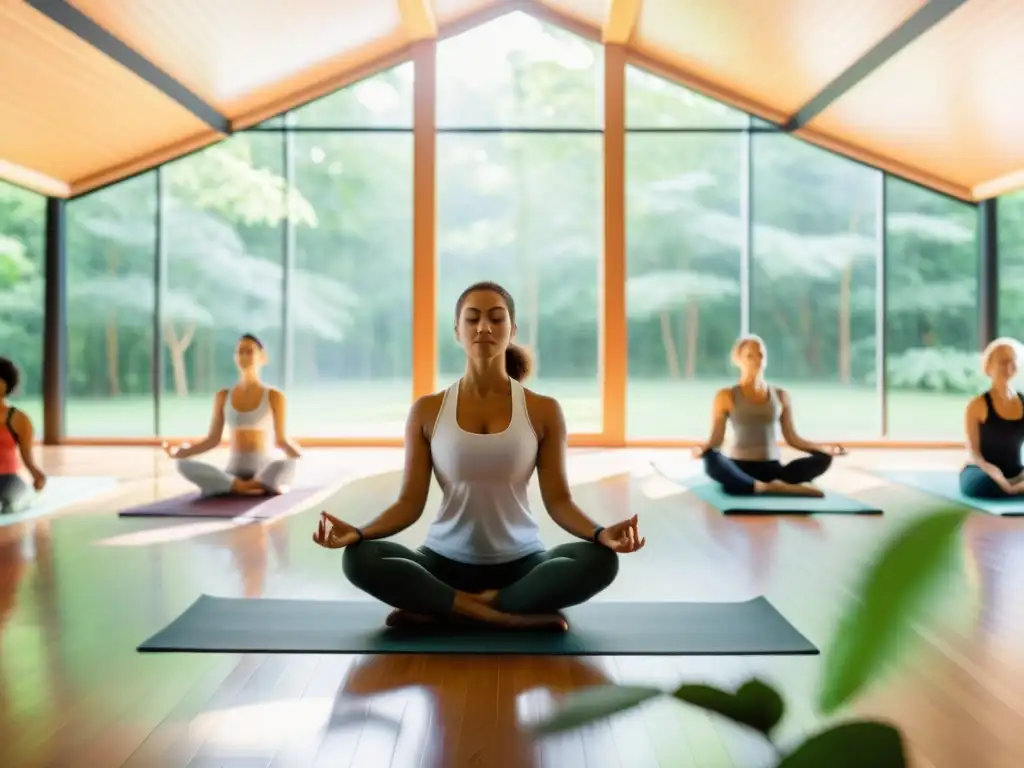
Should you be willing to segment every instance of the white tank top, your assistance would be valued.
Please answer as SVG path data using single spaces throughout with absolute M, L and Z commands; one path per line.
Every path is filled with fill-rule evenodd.
M 460 383 L 456 382 L 445 393 L 431 438 L 431 454 L 435 473 L 443 490 L 441 506 L 424 543 L 427 548 L 451 560 L 473 564 L 497 564 L 510 562 L 546 549 L 540 537 L 538 523 L 530 511 L 527 492 L 529 482 L 536 468 L 538 441 L 527 412 L 524 389 L 517 381 L 511 380 L 512 413 L 511 422 L 505 431 L 493 434 L 476 434 L 465 431 L 456 423 Z

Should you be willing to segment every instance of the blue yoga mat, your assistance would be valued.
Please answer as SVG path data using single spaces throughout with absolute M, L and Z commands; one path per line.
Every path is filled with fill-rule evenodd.
M 825 514 L 864 515 L 881 515 L 882 510 L 846 496 L 826 490 L 824 497 L 785 496 L 760 494 L 748 496 L 735 496 L 725 493 L 719 485 L 701 472 L 681 477 L 673 475 L 656 465 L 651 465 L 665 478 L 680 485 L 726 515 L 802 515 Z
M 994 515 L 1007 517 L 1024 516 L 1024 497 L 1001 499 L 980 499 L 964 496 L 959 489 L 959 472 L 943 470 L 905 470 L 901 471 L 878 471 L 877 475 L 893 483 L 910 487 L 928 494 Z
M 116 477 L 64 476 L 50 476 L 42 492 L 33 495 L 27 506 L 20 511 L 5 515 L 0 515 L 0 526 L 6 526 L 45 516 L 77 503 L 83 502 L 117 487 Z

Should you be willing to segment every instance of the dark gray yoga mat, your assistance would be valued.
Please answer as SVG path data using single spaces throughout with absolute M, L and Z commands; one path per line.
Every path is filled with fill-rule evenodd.
M 593 602 L 565 610 L 571 628 L 568 633 L 455 628 L 389 629 L 383 625 L 390 608 L 374 601 L 334 601 L 228 598 L 203 595 L 173 622 L 137 647 L 140 652 L 371 654 L 620 655 L 816 655 L 820 651 L 796 629 L 763 597 L 735 603 Z

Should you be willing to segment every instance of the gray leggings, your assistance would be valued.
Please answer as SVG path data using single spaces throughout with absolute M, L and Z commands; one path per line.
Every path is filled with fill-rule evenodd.
M 495 609 L 508 613 L 547 613 L 585 602 L 609 586 L 615 579 L 619 566 L 617 554 L 603 545 L 583 541 L 565 544 L 507 563 L 491 565 L 473 565 L 450 560 L 425 547 L 415 551 L 396 543 L 384 540 L 370 540 L 346 547 L 342 560 L 344 573 L 353 585 L 390 606 L 421 615 L 440 616 L 450 612 L 456 591 L 477 592 L 493 589 L 499 590 Z
M 22 511 L 31 505 L 34 495 L 32 489 L 17 474 L 0 475 L 0 514 L 12 514 Z
M 279 494 L 293 481 L 295 470 L 295 459 L 289 458 L 271 461 L 261 454 L 232 454 L 227 467 L 222 469 L 205 462 L 189 459 L 177 460 L 177 471 L 200 489 L 200 495 L 204 497 L 230 494 L 235 479 L 256 480 L 271 494 Z

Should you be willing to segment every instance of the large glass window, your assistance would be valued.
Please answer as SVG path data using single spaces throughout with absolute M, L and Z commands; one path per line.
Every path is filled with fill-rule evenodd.
M 631 67 L 627 79 L 627 130 L 658 125 L 680 129 L 681 133 L 632 132 L 627 135 L 627 267 L 628 365 L 627 434 L 633 438 L 693 438 L 706 434 L 713 394 L 731 376 L 727 351 L 739 332 L 741 319 L 740 274 L 744 229 L 741 208 L 744 133 L 683 132 L 688 125 L 746 126 L 746 116 Z
M 155 292 L 157 185 L 155 172 L 148 172 L 72 201 L 67 206 L 67 255 L 68 323 L 66 431 L 70 437 L 143 437 L 155 435 L 153 384 L 153 337 Z
M 968 399 L 984 386 L 979 367 L 978 342 L 978 282 L 977 215 L 974 207 L 898 179 L 888 178 L 886 218 L 887 240 L 886 287 L 888 430 L 891 437 L 907 439 L 962 439 L 963 410 Z
M 999 198 L 997 202 L 998 222 L 998 272 L 999 284 L 998 307 L 998 335 L 1010 336 L 1019 340 L 1024 339 L 1024 192 L 1018 192 Z
M 413 142 L 411 128 L 411 65 L 404 65 L 338 93 L 331 115 L 337 124 L 400 122 L 406 132 L 301 132 L 291 137 L 295 187 L 316 212 L 316 225 L 295 228 L 295 266 L 290 303 L 293 328 L 289 397 L 293 433 L 314 436 L 401 436 L 412 393 L 412 304 Z
M 42 433 L 42 407 L 41 398 L 44 314 L 43 310 L 45 199 L 41 196 L 0 181 L 0 354 L 12 360 L 21 370 L 21 382 L 18 391 L 12 394 L 11 400 L 32 418 L 38 432 Z
M 752 248 L 750 282 L 750 330 L 764 338 L 768 352 L 767 379 L 790 392 L 798 431 L 810 440 L 877 437 L 881 430 L 881 407 L 876 380 L 877 331 L 876 309 L 878 253 L 877 219 L 879 172 L 784 135 L 764 133 L 752 136 Z
M 439 44 L 438 51 L 438 152 L 437 156 L 438 228 L 437 309 L 438 313 L 439 387 L 446 387 L 462 373 L 464 360 L 454 340 L 454 303 L 459 293 L 473 281 L 496 280 L 510 290 L 517 302 L 518 342 L 532 350 L 537 368 L 528 386 L 560 399 L 571 432 L 602 431 L 599 373 L 600 279 L 602 232 L 601 47 L 521 13 L 513 13 Z
M 161 328 L 164 356 L 164 377 L 161 401 L 161 433 L 174 436 L 204 434 L 210 420 L 212 397 L 217 390 L 232 386 L 237 376 L 233 356 L 239 336 L 249 332 L 261 339 L 270 360 L 263 374 L 269 384 L 282 384 L 283 247 L 282 224 L 288 200 L 298 227 L 316 221 L 310 205 L 294 193 L 288 197 L 282 175 L 283 137 L 276 133 L 243 133 L 201 152 L 167 165 L 164 171 L 165 260 Z

